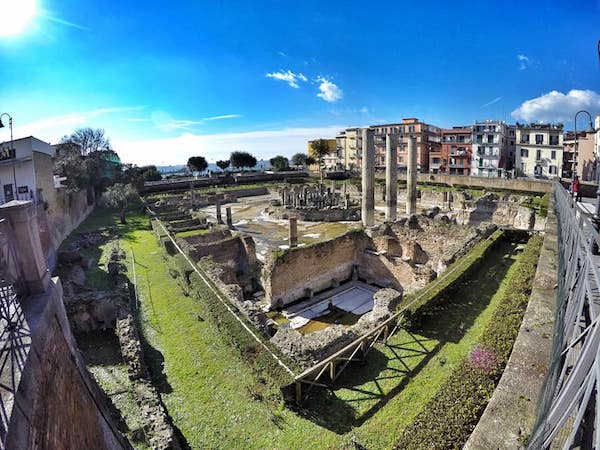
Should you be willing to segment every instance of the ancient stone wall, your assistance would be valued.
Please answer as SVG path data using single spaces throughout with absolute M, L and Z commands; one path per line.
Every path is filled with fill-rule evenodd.
M 357 256 L 365 247 L 364 235 L 360 233 L 349 232 L 335 239 L 305 247 L 299 247 L 270 258 L 264 266 L 262 274 L 262 283 L 264 288 L 266 300 L 274 307 L 285 305 L 306 295 L 306 288 L 316 292 L 323 290 L 332 286 L 332 280 L 342 281 L 350 279 Z
M 490 189 L 513 190 L 518 191 L 540 193 L 552 192 L 552 181 L 548 180 L 539 180 L 523 178 L 511 179 L 492 177 L 494 178 L 441 174 L 417 174 L 417 181 L 420 183 L 437 183 L 449 185 L 471 186 L 482 187 Z M 399 173 L 398 180 L 406 180 L 406 173 Z M 384 173 L 377 173 L 376 178 L 385 178 Z
M 14 397 L 14 404 L 6 438 L 6 449 L 132 449 L 129 444 L 116 428 L 106 406 L 104 395 L 87 371 L 78 351 L 69 327 L 62 300 L 62 290 L 59 280 L 55 277 L 46 293 L 23 300 L 24 315 L 31 328 L 30 346 L 25 345 L 27 354 L 18 389 Z
M 246 252 L 246 248 L 240 235 L 200 245 L 195 245 L 189 254 L 196 262 L 204 257 L 211 256 L 215 262 L 226 265 L 233 268 L 238 273 L 244 273 L 248 272 L 248 256 Z
M 48 223 L 48 229 L 54 249 L 57 249 L 65 238 L 87 217 L 94 207 L 94 203 L 88 205 L 88 198 L 86 190 L 71 194 L 67 193 L 66 188 L 55 188 L 53 178 L 54 166 L 54 162 L 50 156 L 37 152 L 33 152 L 33 160 L 36 171 L 36 183 L 41 192 L 45 204 Z

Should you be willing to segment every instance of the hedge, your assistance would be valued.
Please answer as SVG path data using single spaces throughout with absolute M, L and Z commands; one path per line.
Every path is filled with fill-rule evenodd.
M 507 281 L 510 288 L 506 290 L 483 333 L 475 350 L 459 364 L 450 376 L 440 387 L 438 392 L 418 415 L 410 425 L 406 427 L 396 443 L 394 449 L 438 449 L 461 448 L 465 443 L 490 399 L 506 365 L 519 330 L 529 299 L 543 238 L 535 235 L 529 241 L 525 250 Z M 486 354 L 493 363 L 487 368 L 475 363 L 473 356 L 475 352 Z

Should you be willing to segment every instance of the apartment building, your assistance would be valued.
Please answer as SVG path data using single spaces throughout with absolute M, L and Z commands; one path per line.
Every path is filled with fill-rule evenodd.
M 432 173 L 444 173 L 458 175 L 470 175 L 471 171 L 471 158 L 472 148 L 471 144 L 472 136 L 472 128 L 469 126 L 459 126 L 449 129 L 441 129 L 441 146 L 439 151 L 433 151 L 429 153 L 429 171 Z
M 392 135 L 398 150 L 398 166 L 400 170 L 406 170 L 408 158 L 408 137 L 411 136 L 416 139 L 417 153 L 417 169 L 422 172 L 427 172 L 429 169 L 429 154 L 432 152 L 439 152 L 441 149 L 441 129 L 433 125 L 422 122 L 415 118 L 405 118 L 399 123 L 386 124 L 371 126 L 374 135 L 375 153 L 375 165 L 376 169 L 385 169 L 385 156 L 386 134 Z
M 471 175 L 487 177 L 501 177 L 506 175 L 506 171 L 512 169 L 512 163 L 510 160 L 509 142 L 510 144 L 510 127 L 503 121 L 488 120 L 484 121 L 476 121 L 473 126 L 472 137 Z
M 568 131 L 563 138 L 563 168 L 561 172 L 562 177 L 569 178 L 573 178 L 573 168 L 576 164 L 576 172 L 581 181 L 595 181 L 596 175 L 596 162 L 595 153 L 596 135 L 591 133 L 581 132 L 577 132 L 577 137 L 573 131 Z
M 0 184 L 3 188 L 0 192 L 0 204 L 15 200 L 34 200 L 38 198 L 39 190 L 37 175 L 39 171 L 39 165 L 43 164 L 52 166 L 53 151 L 50 144 L 29 135 L 28 137 L 17 139 L 11 142 L 0 142 Z
M 341 131 L 336 138 L 336 146 L 344 169 L 352 171 L 358 171 L 361 167 L 362 135 L 362 128 L 348 128 L 348 129 Z
M 539 178 L 549 178 L 558 177 L 562 175 L 563 155 L 563 124 L 522 124 L 516 123 L 516 156 L 515 163 L 517 172 L 523 176 Z

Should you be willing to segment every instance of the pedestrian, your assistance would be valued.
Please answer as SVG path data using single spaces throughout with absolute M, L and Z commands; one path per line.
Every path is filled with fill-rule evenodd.
M 581 198 L 580 183 L 578 176 L 575 176 L 575 178 L 572 183 L 572 191 L 576 202 L 581 202 Z

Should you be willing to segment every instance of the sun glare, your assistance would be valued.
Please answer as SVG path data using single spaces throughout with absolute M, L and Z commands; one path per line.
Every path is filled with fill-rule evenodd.
M 36 0 L 0 0 L 0 37 L 11 36 L 17 35 L 24 31 L 31 20 L 36 14 L 37 8 Z

